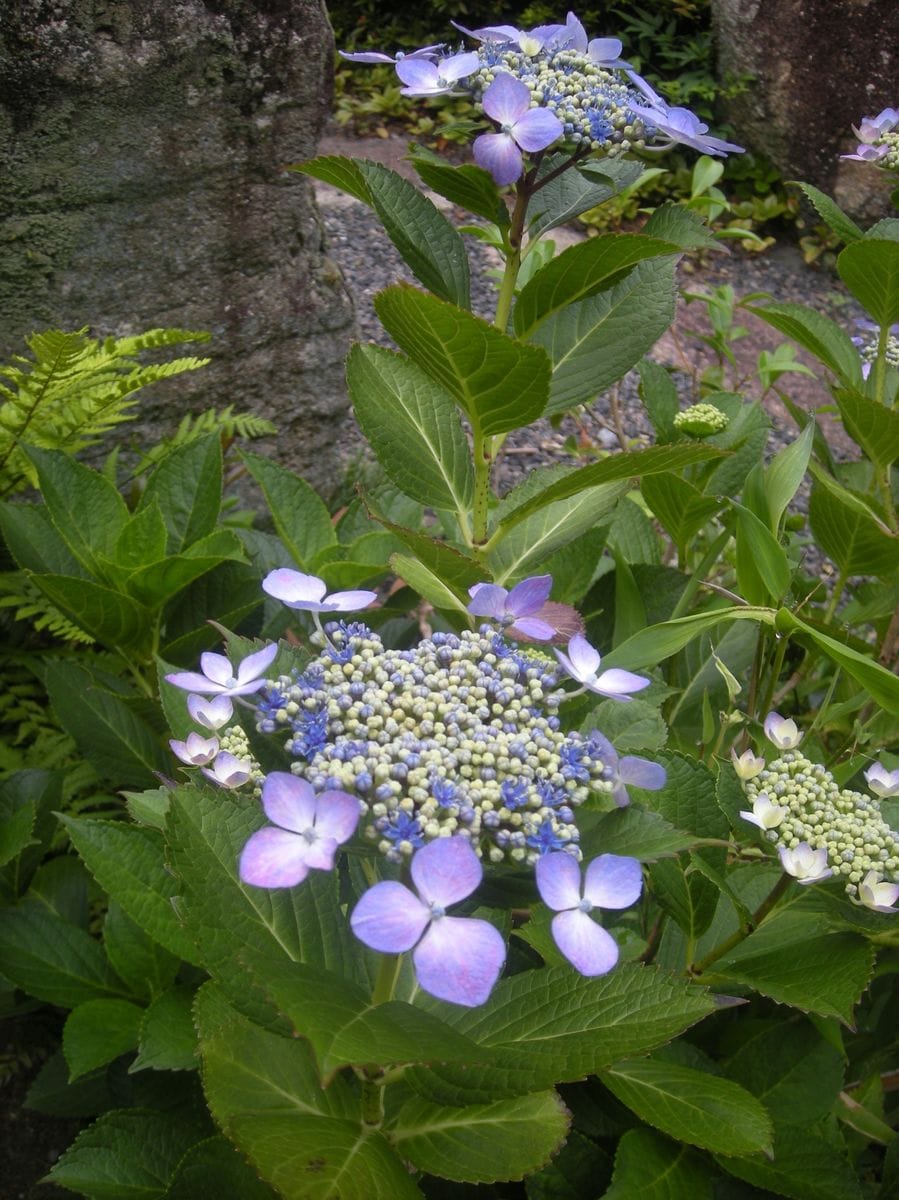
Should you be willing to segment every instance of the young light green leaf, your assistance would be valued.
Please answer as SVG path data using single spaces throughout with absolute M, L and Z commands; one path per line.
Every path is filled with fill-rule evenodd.
M 641 490 L 644 500 L 676 544 L 681 545 L 690 540 L 721 509 L 723 502 L 720 496 L 703 495 L 694 484 L 673 474 L 658 476 L 651 476 L 643 480 Z
M 879 326 L 889 326 L 899 321 L 899 241 L 864 238 L 854 242 L 846 247 L 837 258 L 837 271 L 849 290 Z
M 653 625 L 634 635 L 603 658 L 603 663 L 608 667 L 614 666 L 633 670 L 655 666 L 675 653 L 701 634 L 713 630 L 717 625 L 738 620 L 747 620 L 773 626 L 775 614 L 773 609 L 748 606 L 749 605 L 698 613 Z
M 645 1058 L 619 1062 L 601 1073 L 602 1080 L 618 1099 L 649 1124 L 680 1141 L 724 1155 L 745 1154 L 770 1150 L 773 1131 L 770 1119 L 765 1109 L 753 1095 L 732 1081 L 660 1059 Z
M 543 414 L 548 395 L 550 365 L 542 348 L 521 344 L 479 318 L 440 300 L 405 286 L 394 286 L 378 294 L 374 306 L 386 329 L 405 353 L 441 386 L 445 387 L 483 435 L 500 434 L 529 424 Z
M 68 1015 L 63 1031 L 63 1050 L 69 1069 L 70 1082 L 136 1048 L 143 1009 L 127 1001 L 111 999 L 96 999 L 82 1002 Z
M 534 341 L 546 350 L 552 365 L 552 380 L 545 415 L 560 413 L 589 400 L 618 380 L 643 357 L 670 325 L 674 317 L 675 297 L 675 265 L 673 259 L 646 260 L 632 269 L 622 281 L 610 289 L 560 310 L 544 321 L 534 333 Z
M 814 207 L 824 222 L 848 245 L 862 238 L 863 230 L 827 195 L 811 185 L 800 181 L 788 181 L 792 184 L 799 187 Z
M 347 383 L 361 429 L 391 480 L 412 498 L 427 506 L 465 513 L 470 509 L 473 491 L 473 470 L 470 451 L 455 406 L 447 393 L 410 360 L 380 347 L 355 345 L 347 359 Z
M 603 1200 L 689 1200 L 712 1200 L 712 1175 L 702 1159 L 686 1146 L 678 1145 L 645 1128 L 625 1131 L 619 1142 L 616 1154 L 611 1188 L 603 1194 Z
M 168 530 L 168 552 L 174 554 L 186 548 L 215 529 L 221 507 L 222 485 L 222 461 L 221 440 L 219 434 L 210 434 L 193 440 L 175 448 L 165 456 L 149 477 L 136 512 L 140 512 L 146 507 L 157 503 Z
M 565 1138 L 570 1121 L 568 1113 L 555 1091 L 542 1091 L 519 1097 L 501 1099 L 489 1104 L 463 1107 L 449 1107 L 433 1104 L 416 1097 L 407 1100 L 399 1109 L 388 1130 L 390 1140 L 404 1158 L 426 1173 L 459 1182 L 484 1183 L 520 1179 L 543 1166 Z
M 816 426 L 812 418 L 796 439 L 777 453 L 764 471 L 764 489 L 767 500 L 770 531 L 776 535 L 782 517 L 804 478 L 812 450 Z
M 744 505 L 732 501 L 731 506 L 736 512 L 736 561 L 738 585 L 742 594 L 751 604 L 762 605 L 768 602 L 778 603 L 790 588 L 791 572 L 785 551 L 776 537 L 764 523 Z
M 392 571 L 416 592 L 437 609 L 467 613 L 467 606 L 460 597 L 432 571 L 426 567 L 416 558 L 407 555 L 393 554 L 389 559 Z
M 642 230 L 645 235 L 674 242 L 682 249 L 719 249 L 715 237 L 700 214 L 685 207 L 682 203 L 667 202 L 658 207 L 651 213 Z
M 316 492 L 298 476 L 266 458 L 246 452 L 241 454 L 241 460 L 263 491 L 278 533 L 298 567 L 305 571 L 316 554 L 337 542 L 328 510 Z
M 861 361 L 857 349 L 843 329 L 829 318 L 801 305 L 789 303 L 769 303 L 762 306 L 747 305 L 749 311 L 807 349 L 836 375 L 844 383 L 857 387 L 862 386 Z

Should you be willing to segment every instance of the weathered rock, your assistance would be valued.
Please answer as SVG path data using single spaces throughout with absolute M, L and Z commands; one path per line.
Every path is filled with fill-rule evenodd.
M 347 404 L 342 365 L 353 324 L 351 304 L 338 271 L 325 255 L 320 221 L 309 184 L 282 166 L 312 156 L 330 100 L 333 40 L 322 0 L 3 0 L 0 10 L 0 361 L 21 349 L 21 337 L 36 328 L 89 326 L 94 334 L 124 334 L 159 325 L 211 330 L 213 366 L 148 392 L 144 410 L 154 432 L 174 427 L 186 411 L 230 404 L 270 417 L 278 426 L 277 455 L 316 483 L 333 484 L 335 438 Z
M 787 178 L 808 181 L 835 196 L 839 203 L 863 220 L 888 214 L 889 181 L 884 173 L 864 164 L 839 159 L 839 154 L 855 150 L 851 125 L 899 102 L 899 4 L 894 0 L 711 0 L 717 42 L 719 75 L 722 79 L 750 77 L 748 88 L 727 102 L 727 111 L 743 144 L 769 158 Z

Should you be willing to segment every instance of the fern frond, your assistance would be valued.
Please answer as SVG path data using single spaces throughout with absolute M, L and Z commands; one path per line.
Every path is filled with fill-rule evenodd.
M 156 329 L 125 338 L 91 339 L 84 330 L 69 333 L 53 330 L 37 333 L 25 340 L 33 357 L 15 356 L 10 364 L 0 366 L 0 496 L 37 482 L 34 469 L 21 448 L 24 444 L 76 453 L 124 422 L 134 418 L 135 392 L 153 383 L 206 365 L 209 360 L 190 356 L 154 363 L 141 363 L 135 356 L 143 352 L 208 339 L 208 334 L 182 330 Z
M 248 413 L 234 413 L 232 404 L 221 410 L 210 409 L 198 414 L 185 416 L 174 433 L 163 442 L 152 447 L 141 459 L 134 472 L 135 477 L 141 475 L 158 465 L 169 454 L 177 448 L 200 437 L 213 433 L 218 433 L 224 442 L 229 443 L 237 438 L 250 439 L 274 435 L 278 428 L 267 419 Z
M 14 619 L 29 622 L 36 631 L 46 633 L 65 642 L 82 645 L 93 645 L 95 639 L 71 621 L 53 605 L 22 572 L 10 572 L 0 575 L 0 608 L 11 609 Z

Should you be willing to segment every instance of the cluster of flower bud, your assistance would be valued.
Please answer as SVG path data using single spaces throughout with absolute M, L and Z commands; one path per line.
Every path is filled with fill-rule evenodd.
M 478 101 L 499 73 L 506 73 L 525 84 L 532 96 L 532 104 L 548 109 L 562 124 L 564 143 L 570 147 L 600 150 L 610 156 L 641 148 L 655 136 L 655 128 L 633 113 L 633 105 L 645 103 L 644 98 L 624 80 L 620 72 L 592 61 L 587 54 L 571 48 L 553 49 L 551 45 L 534 54 L 527 54 L 515 45 L 500 45 L 488 40 L 477 51 L 481 67 L 464 82 Z
M 854 153 L 840 156 L 845 158 L 874 164 L 885 169 L 899 171 L 899 110 L 892 108 L 885 108 L 876 117 L 864 117 L 857 128 L 853 127 L 859 142 Z
M 317 790 L 338 789 L 359 795 L 366 808 L 364 832 L 390 860 L 398 862 L 432 839 L 460 834 L 492 862 L 535 863 L 542 853 L 562 849 L 579 858 L 573 810 L 592 792 L 613 792 L 613 764 L 604 764 L 599 742 L 578 733 L 561 733 L 555 710 L 561 698 L 558 666 L 538 650 L 517 648 L 485 625 L 479 632 L 437 633 L 410 649 L 386 649 L 377 635 L 361 623 L 336 622 L 326 626 L 327 639 L 321 653 L 299 674 L 267 682 L 258 695 L 257 723 L 261 732 L 287 732 L 286 750 L 295 760 L 291 769 Z
M 878 328 L 873 322 L 862 319 L 856 322 L 857 327 L 861 332 L 850 339 L 859 349 L 859 354 L 862 361 L 862 375 L 867 378 L 878 356 Z M 890 329 L 885 348 L 885 360 L 887 365 L 899 370 L 899 324 L 894 324 Z
M 675 414 L 673 425 L 680 432 L 696 438 L 709 437 L 726 429 L 729 423 L 728 416 L 713 404 L 703 402 L 689 407 Z
M 747 777 L 748 770 L 742 774 L 744 790 L 753 805 L 752 815 L 746 814 L 781 851 L 794 852 L 802 845 L 825 852 L 830 874 L 844 878 L 847 893 L 854 899 L 859 899 L 861 885 L 880 882 L 899 883 L 899 834 L 893 831 L 883 817 L 878 798 L 847 789 L 841 789 L 831 773 L 820 764 L 812 762 L 796 749 L 787 749 L 779 758 Z

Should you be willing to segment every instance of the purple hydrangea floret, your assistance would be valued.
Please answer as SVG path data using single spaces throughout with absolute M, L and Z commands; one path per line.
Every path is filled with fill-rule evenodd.
M 611 742 L 599 730 L 593 730 L 589 736 L 588 743 L 592 757 L 599 757 L 604 765 L 604 773 L 612 784 L 612 797 L 619 808 L 629 804 L 628 785 L 651 791 L 659 791 L 665 786 L 667 775 L 664 767 L 659 764 L 638 756 L 619 756 Z
M 474 52 L 455 54 L 436 63 L 426 58 L 406 57 L 396 63 L 396 73 L 405 85 L 401 90 L 402 94 L 408 96 L 435 96 L 452 92 L 459 80 L 465 78 L 478 70 L 480 65 L 478 55 Z
M 558 118 L 546 108 L 531 108 L 531 91 L 524 83 L 505 72 L 500 72 L 484 93 L 482 99 L 483 111 L 501 127 L 499 133 L 483 134 L 474 141 L 473 154 L 476 162 L 491 173 L 496 183 L 502 186 L 513 183 L 521 176 L 523 169 L 522 150 L 531 153 L 544 150 L 562 135 L 563 127 Z
M 510 590 L 494 584 L 478 583 L 469 588 L 471 599 L 467 609 L 472 615 L 488 617 L 504 626 L 505 632 L 513 636 L 522 635 L 538 640 L 550 640 L 556 633 L 555 627 L 538 616 L 548 600 L 552 585 L 552 578 L 549 574 L 525 579 Z
M 376 599 L 376 593 L 365 590 L 341 591 L 327 595 L 326 584 L 320 578 L 287 568 L 280 568 L 269 573 L 262 582 L 263 590 L 269 595 L 281 601 L 289 608 L 317 613 L 326 612 L 352 612 L 365 608 Z
M 165 677 L 170 684 L 201 696 L 211 696 L 226 695 L 230 697 L 255 693 L 266 684 L 262 674 L 277 656 L 277 644 L 272 644 L 244 658 L 238 664 L 236 676 L 230 660 L 226 656 L 210 652 L 202 653 L 200 661 L 202 674 L 191 672 L 181 672 L 170 674 Z
M 639 899 L 642 888 L 642 873 L 639 860 L 611 854 L 602 855 L 587 865 L 582 892 L 580 866 L 570 854 L 555 851 L 541 857 L 536 866 L 537 887 L 544 903 L 557 914 L 552 921 L 552 935 L 560 951 L 583 976 L 595 976 L 607 973 L 618 962 L 619 952 L 617 944 L 610 934 L 594 921 L 591 912 L 598 908 L 624 909 Z
M 554 653 L 567 673 L 581 684 L 584 689 L 602 695 L 624 701 L 632 699 L 629 693 L 641 690 L 649 685 L 649 679 L 621 669 L 610 669 L 598 674 L 601 658 L 599 653 L 582 635 L 577 635 L 568 642 L 567 654 L 555 648 Z
M 632 110 L 644 123 L 669 139 L 669 144 L 684 144 L 711 156 L 723 156 L 729 153 L 744 153 L 744 148 L 708 134 L 708 128 L 692 110 L 681 107 L 671 107 L 662 102 L 647 106 L 633 105 Z

